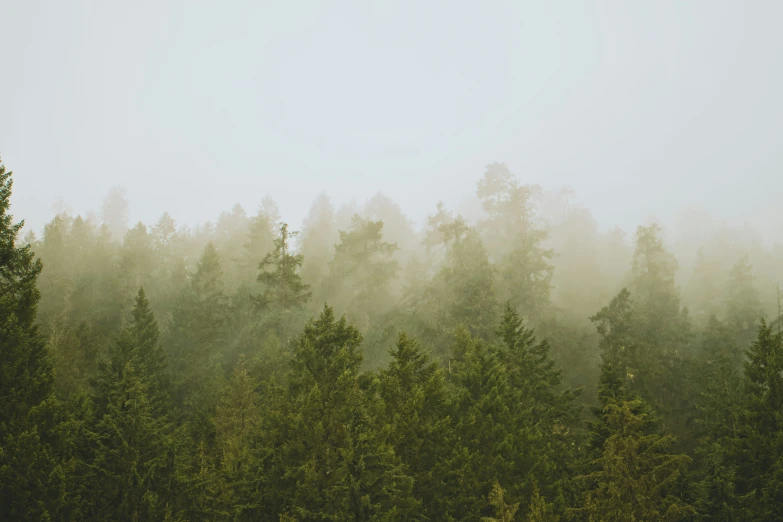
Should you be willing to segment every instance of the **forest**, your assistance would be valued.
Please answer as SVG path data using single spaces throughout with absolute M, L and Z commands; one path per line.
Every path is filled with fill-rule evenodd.
M 238 205 L 197 226 L 181 226 L 166 212 L 155 223 L 128 223 L 129 203 L 119 188 L 107 194 L 99 215 L 56 214 L 37 234 L 12 213 L 12 173 L 0 165 L 0 520 L 71 521 L 598 521 L 783 520 L 783 344 L 778 279 L 783 273 L 783 245 L 770 245 L 751 229 L 686 216 L 676 232 L 655 222 L 632 229 L 601 230 L 589 209 L 573 204 L 567 191 L 550 190 L 516 176 L 504 163 L 490 163 L 472 186 L 482 209 L 479 217 L 462 216 L 440 202 L 419 226 L 406 217 L 395 202 L 380 193 L 365 202 L 336 206 L 325 193 L 318 197 L 301 225 L 287 223 L 270 196 L 250 213 Z

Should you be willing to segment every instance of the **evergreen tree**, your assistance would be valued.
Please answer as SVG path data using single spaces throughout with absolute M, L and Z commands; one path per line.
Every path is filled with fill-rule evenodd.
M 730 326 L 736 331 L 737 339 L 740 344 L 746 345 L 752 342 L 757 323 L 763 315 L 759 294 L 754 284 L 753 268 L 746 254 L 730 270 L 726 286 L 726 293 L 725 304 L 726 318 Z
M 639 226 L 636 235 L 636 247 L 633 258 L 632 271 L 631 292 L 634 296 L 634 309 L 636 316 L 638 335 L 650 345 L 649 349 L 656 351 L 651 355 L 659 355 L 670 361 L 675 355 L 677 349 L 683 347 L 688 330 L 687 324 L 683 323 L 680 305 L 680 300 L 675 282 L 675 274 L 678 267 L 677 261 L 664 247 L 660 235 L 660 227 L 654 224 L 647 227 Z
M 692 365 L 686 349 L 691 341 L 691 327 L 687 309 L 681 309 L 679 295 L 675 282 L 676 260 L 664 247 L 660 235 L 660 228 L 656 225 L 638 228 L 630 282 L 631 293 L 624 289 L 609 305 L 591 319 L 597 326 L 604 350 L 610 350 L 608 361 L 625 368 L 629 375 L 633 375 L 632 384 L 660 415 L 662 426 L 676 434 L 683 445 L 693 445 L 693 440 L 689 437 L 687 413 L 696 399 L 691 383 Z
M 592 463 L 593 471 L 582 478 L 587 487 L 583 508 L 577 509 L 591 521 L 615 520 L 622 521 L 649 520 L 685 520 L 695 515 L 695 509 L 677 497 L 680 476 L 690 460 L 686 455 L 679 455 L 671 452 L 674 440 L 668 435 L 662 436 L 655 432 L 648 407 L 644 401 L 626 388 L 625 379 L 615 371 L 611 363 L 606 363 L 603 368 L 600 392 L 601 407 L 598 413 L 597 421 L 593 426 L 593 443 L 600 452 L 598 457 Z
M 533 329 L 524 328 L 522 320 L 513 306 L 508 302 L 497 332 L 501 342 L 498 348 L 499 358 L 508 376 L 509 388 L 508 402 L 515 420 L 517 436 L 514 441 L 518 470 L 524 469 L 529 476 L 515 480 L 515 492 L 518 496 L 531 494 L 537 480 L 547 485 L 545 493 L 557 498 L 563 494 L 564 481 L 570 480 L 572 460 L 573 438 L 569 431 L 576 425 L 578 410 L 573 405 L 575 393 L 570 390 L 561 391 L 562 372 L 549 357 L 549 346 L 546 339 L 537 343 Z
M 280 229 L 280 236 L 274 240 L 275 249 L 266 255 L 259 265 L 258 281 L 263 285 L 265 291 L 255 300 L 262 309 L 268 310 L 271 315 L 270 321 L 276 326 L 279 335 L 292 310 L 301 310 L 313 294 L 309 291 L 309 286 L 303 283 L 298 272 L 303 263 L 303 254 L 292 254 L 290 248 L 290 240 L 299 232 L 288 232 L 288 225 L 284 223 Z
M 431 362 L 415 340 L 401 332 L 395 347 L 391 351 L 392 359 L 387 368 L 380 371 L 380 388 L 385 407 L 383 413 L 391 431 L 390 440 L 397 454 L 414 481 L 414 496 L 422 501 L 424 514 L 433 520 L 439 516 L 433 508 L 438 487 L 439 478 L 434 472 L 439 459 L 444 455 L 451 440 L 452 420 L 447 414 L 449 410 L 444 377 L 437 363 Z
M 519 508 L 519 504 L 507 504 L 504 498 L 505 492 L 497 481 L 493 486 L 488 496 L 489 503 L 495 508 L 496 512 L 494 517 L 481 517 L 481 522 L 513 522 L 515 515 Z
M 376 318 L 389 308 L 390 296 L 390 284 L 397 274 L 399 267 L 398 261 L 392 257 L 398 249 L 396 244 L 384 241 L 383 233 L 384 223 L 380 221 L 368 221 L 355 214 L 349 231 L 340 230 L 340 243 L 335 246 L 335 256 L 330 265 L 334 295 L 339 296 L 337 301 L 351 318 L 365 330 L 371 318 Z
M 552 251 L 541 246 L 548 236 L 547 232 L 536 225 L 534 202 L 540 195 L 541 189 L 536 185 L 521 185 L 505 164 L 495 163 L 487 165 L 483 178 L 477 183 L 477 195 L 487 215 L 477 226 L 486 245 L 490 260 L 497 265 L 501 283 L 499 287 L 503 300 L 509 300 L 528 317 L 540 318 L 549 304 L 552 273 L 552 266 L 549 262 L 553 255 Z
M 450 378 L 454 386 L 453 404 L 455 423 L 455 441 L 446 457 L 440 461 L 436 472 L 441 478 L 441 487 L 437 496 L 439 510 L 444 520 L 477 520 L 480 516 L 491 514 L 492 509 L 485 498 L 499 477 L 507 484 L 523 483 L 527 473 L 518 463 L 516 440 L 519 436 L 508 376 L 495 351 L 485 342 L 471 336 L 464 330 L 455 336 L 454 359 L 451 366 Z
M 174 443 L 172 427 L 169 421 L 170 394 L 165 355 L 158 341 L 158 328 L 143 289 L 139 289 L 132 315 L 132 323 L 123 330 L 113 348 L 109 364 L 103 364 L 99 376 L 95 381 L 93 394 L 94 418 L 88 432 L 89 452 L 85 496 L 91 492 L 98 497 L 89 503 L 90 518 L 98 520 L 161 520 L 174 515 Z
M 165 417 L 157 414 L 142 372 L 137 372 L 132 360 L 125 364 L 120 374 L 112 373 L 107 396 L 101 398 L 103 414 L 97 419 L 89 434 L 89 441 L 92 447 L 92 457 L 89 467 L 91 474 L 84 496 L 90 498 L 88 513 L 91 520 L 161 520 L 172 516 L 172 500 L 169 495 L 171 478 L 170 429 Z
M 228 300 L 223 291 L 223 273 L 219 256 L 214 244 L 208 243 L 198 263 L 196 272 L 192 277 L 189 285 L 181 294 L 174 308 L 167 333 L 173 381 L 173 397 L 178 408 L 197 414 L 207 413 L 213 406 L 221 386 L 223 350 L 227 341 L 229 321 L 228 310 Z
M 445 236 L 443 227 L 447 226 L 453 222 L 454 218 L 451 212 L 447 210 L 443 202 L 439 201 L 436 206 L 436 214 L 427 217 L 427 226 L 422 243 L 425 247 L 428 255 L 432 256 L 435 250 L 440 249 L 448 242 Z
M 458 217 L 454 222 L 444 228 L 445 240 L 451 243 L 446 262 L 425 290 L 421 305 L 416 312 L 417 318 L 422 324 L 425 333 L 442 355 L 445 348 L 445 337 L 450 336 L 455 327 L 462 325 L 468 328 L 473 334 L 485 339 L 490 339 L 496 326 L 497 312 L 495 269 L 489 261 L 481 240 L 475 232 L 464 227 L 464 222 Z
M 302 279 L 314 289 L 315 297 L 314 302 L 321 303 L 326 300 L 324 284 L 328 275 L 329 261 L 334 257 L 334 246 L 339 240 L 339 233 L 336 226 L 335 213 L 332 203 L 325 193 L 321 193 L 312 204 L 308 214 L 304 221 L 300 237 L 300 251 L 304 257 L 304 263 L 301 271 Z
M 319 318 L 308 323 L 303 333 L 295 343 L 288 392 L 292 410 L 281 433 L 282 447 L 278 457 L 284 459 L 285 479 L 289 481 L 291 504 L 289 512 L 294 514 L 298 520 L 405 520 L 415 505 L 411 496 L 412 480 L 406 475 L 383 430 L 379 432 L 369 414 L 367 399 L 359 387 L 359 369 L 362 359 L 359 349 L 361 337 L 358 331 L 346 323 L 345 317 L 335 321 L 332 309 L 325 307 Z M 286 507 L 282 506 L 275 512 L 284 512 Z
M 261 495 L 258 489 L 263 478 L 260 473 L 264 467 L 259 465 L 259 459 L 264 457 L 263 438 L 261 432 L 261 410 L 260 399 L 257 392 L 258 383 L 252 376 L 248 362 L 243 356 L 239 361 L 234 370 L 233 376 L 221 394 L 219 407 L 215 418 L 216 430 L 216 446 L 219 459 L 218 471 L 221 478 L 219 493 L 219 500 L 225 511 L 233 512 L 238 519 L 252 519 L 259 515 Z
M 159 340 L 159 328 L 143 288 L 139 288 L 132 314 L 133 320 L 128 331 L 133 347 L 134 366 L 145 381 L 146 390 L 149 395 L 151 408 L 158 414 L 167 414 L 170 406 L 170 378 L 167 359 Z
M 250 221 L 247 231 L 247 236 L 240 256 L 236 259 L 238 280 L 236 285 L 244 285 L 250 287 L 258 280 L 258 267 L 259 259 L 263 259 L 266 254 L 275 248 L 274 238 L 274 231 L 276 224 L 279 220 L 279 213 L 276 205 L 271 198 L 265 198 L 257 213 Z
M 783 392 L 783 340 L 779 333 L 774 333 L 765 321 L 761 319 L 756 340 L 747 351 L 747 360 L 744 365 L 746 403 L 742 414 L 743 422 L 739 439 L 740 449 L 737 476 L 739 494 L 752 494 L 755 519 L 780 520 L 780 495 L 783 491 L 781 469 L 783 462 Z
M 18 235 L 25 222 L 14 223 L 10 210 L 12 183 L 11 173 L 0 163 L 0 399 L 0 500 L 0 518 L 4 520 L 45 520 L 57 517 L 58 511 L 63 507 L 65 486 L 56 450 L 59 407 L 54 395 L 52 364 L 42 337 L 35 324 L 38 303 L 40 296 L 36 283 L 42 269 L 42 262 L 35 258 L 29 245 L 17 246 Z

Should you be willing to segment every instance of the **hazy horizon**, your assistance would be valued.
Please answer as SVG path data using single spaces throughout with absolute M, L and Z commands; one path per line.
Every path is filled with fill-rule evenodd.
M 0 156 L 15 176 L 14 213 L 38 233 L 61 198 L 76 214 L 99 209 L 107 190 L 120 185 L 128 192 L 131 222 L 152 223 L 166 210 L 182 225 L 212 220 L 238 202 L 251 214 L 267 193 L 275 199 L 285 220 L 299 227 L 314 198 L 324 190 L 337 205 L 355 198 L 359 203 L 382 191 L 420 225 L 441 198 L 454 210 L 471 194 L 487 163 L 504 161 L 523 183 L 537 183 L 550 190 L 569 185 L 602 226 L 632 228 L 654 216 L 670 225 L 681 208 L 692 207 L 739 225 L 747 222 L 768 240 L 782 240 L 783 234 L 763 224 L 776 221 L 783 180 L 775 168 L 783 129 L 779 96 L 783 75 L 775 64 L 783 45 L 775 26 L 783 7 L 773 1 L 722 5 L 707 2 L 638 4 L 524 3 L 343 3 L 194 5 L 183 2 L 146 2 L 127 4 L 0 2 L 0 56 L 5 72 L 0 88 Z

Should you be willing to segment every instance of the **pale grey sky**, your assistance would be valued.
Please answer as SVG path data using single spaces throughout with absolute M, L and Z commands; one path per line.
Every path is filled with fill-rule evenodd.
M 151 222 L 167 209 L 181 224 L 212 219 L 238 201 L 251 213 L 267 192 L 275 198 L 285 219 L 298 226 L 318 191 L 326 190 L 335 201 L 366 198 L 380 190 L 391 197 L 413 218 L 421 221 L 440 197 L 453 207 L 473 191 L 486 163 L 502 160 L 523 180 L 551 187 L 570 185 L 603 225 L 632 226 L 653 214 L 664 215 L 691 203 L 729 218 L 779 228 L 781 217 L 783 134 L 783 1 L 453 1 L 328 2 L 64 1 L 0 0 L 0 156 L 15 173 L 14 212 L 38 230 L 52 214 L 52 204 L 61 197 L 78 213 L 97 208 L 112 185 L 125 186 L 131 202 L 131 219 Z

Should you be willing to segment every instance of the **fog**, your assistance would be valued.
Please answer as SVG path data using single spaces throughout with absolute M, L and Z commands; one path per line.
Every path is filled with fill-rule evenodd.
M 504 161 L 524 181 L 550 188 L 569 186 L 605 229 L 619 224 L 630 229 L 653 218 L 674 226 L 677 211 L 690 206 L 737 223 L 748 222 L 767 239 L 781 240 L 778 227 L 772 227 L 783 182 L 778 170 L 783 73 L 776 64 L 783 47 L 777 26 L 783 10 L 779 2 L 598 2 L 432 2 L 302 2 L 292 3 L 252 2 L 151 2 L 115 3 L 30 1 L 1 3 L 0 57 L 4 79 L 0 84 L 0 150 L 18 175 L 16 209 L 38 231 L 61 199 L 77 214 L 96 209 L 111 186 L 124 186 L 131 204 L 131 221 L 151 222 L 165 211 L 191 225 L 216 216 L 237 202 L 252 210 L 270 193 L 289 222 L 299 226 L 311 202 L 323 189 L 337 202 L 368 199 L 379 190 L 400 204 L 404 213 L 421 224 L 439 198 L 455 209 L 469 196 L 486 163 Z
M 0 464 L 0 520 L 275 521 L 281 522 L 446 520 L 451 522 L 772 520 L 783 511 L 783 293 L 781 134 L 781 3 L 689 2 L 334 3 L 50 2 L 0 3 Z

